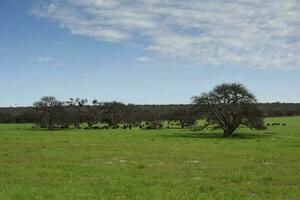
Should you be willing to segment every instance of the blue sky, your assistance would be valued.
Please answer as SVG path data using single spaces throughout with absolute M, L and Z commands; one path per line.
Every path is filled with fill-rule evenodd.
M 116 100 L 128 103 L 149 104 L 190 103 L 190 97 L 211 89 L 217 84 L 225 82 L 239 82 L 244 84 L 253 92 L 261 102 L 300 102 L 300 2 L 296 0 L 281 1 L 251 0 L 236 1 L 230 0 L 188 0 L 184 1 L 174 0 L 153 1 L 139 0 L 133 1 L 109 0 L 88 0 L 84 1 L 74 0 L 0 0 L 0 87 L 1 91 L 0 106 L 26 106 L 46 95 L 52 95 L 61 100 L 66 100 L 71 97 L 79 97 L 91 100 L 95 98 L 102 101 Z

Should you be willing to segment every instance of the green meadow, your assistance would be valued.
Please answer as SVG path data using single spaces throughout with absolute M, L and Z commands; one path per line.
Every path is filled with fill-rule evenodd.
M 62 200 L 69 199 L 110 200 L 114 199 L 147 200 L 221 199 L 285 199 L 300 199 L 300 117 L 289 117 L 287 118 L 272 118 L 266 119 L 266 123 L 286 123 L 286 126 L 273 126 L 263 131 L 255 131 L 247 129 L 240 129 L 237 136 L 230 138 L 221 138 L 222 132 L 208 130 L 196 131 L 177 129 L 145 130 L 134 129 L 130 130 L 117 129 L 113 130 L 59 130 L 55 131 L 33 130 L 29 124 L 16 125 L 4 124 L 0 125 L 0 199 L 6 200 L 15 199 L 58 199 Z

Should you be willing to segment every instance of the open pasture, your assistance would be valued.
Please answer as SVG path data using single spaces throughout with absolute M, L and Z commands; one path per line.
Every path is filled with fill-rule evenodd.
M 266 119 L 266 124 L 278 123 L 287 125 L 270 126 L 264 131 L 239 130 L 238 137 L 224 139 L 218 131 L 203 130 L 202 132 L 178 129 L 144 130 L 62 130 L 56 131 L 32 130 L 30 125 L 12 125 L 4 124 L 0 125 L 0 199 L 62 199 L 164 199 L 177 200 L 190 199 L 300 199 L 300 117 L 289 117 L 285 118 L 272 118 Z

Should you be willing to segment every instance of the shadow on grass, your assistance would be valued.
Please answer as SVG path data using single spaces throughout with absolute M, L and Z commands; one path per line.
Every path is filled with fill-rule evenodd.
M 43 128 L 38 129 L 40 128 L 34 128 L 32 129 L 27 129 L 28 131 L 41 132 L 49 133 L 60 132 L 78 132 L 82 130 L 85 130 L 83 129 L 68 129 L 66 128 L 64 129 L 65 128 L 59 129 L 60 128 L 56 129 L 52 129 L 50 130 Z
M 164 138 L 170 138 L 174 137 L 185 138 L 204 139 L 255 139 L 269 137 L 275 133 L 264 132 L 260 133 L 253 133 L 249 132 L 241 133 L 236 133 L 234 136 L 225 138 L 221 132 L 217 133 L 207 132 L 197 132 L 185 131 L 187 132 L 177 133 L 160 135 Z

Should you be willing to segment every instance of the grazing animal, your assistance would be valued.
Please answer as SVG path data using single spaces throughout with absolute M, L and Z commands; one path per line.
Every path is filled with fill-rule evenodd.
M 268 125 L 275 126 L 279 126 L 284 124 L 278 123 L 273 123 Z

